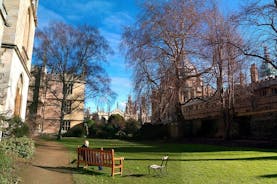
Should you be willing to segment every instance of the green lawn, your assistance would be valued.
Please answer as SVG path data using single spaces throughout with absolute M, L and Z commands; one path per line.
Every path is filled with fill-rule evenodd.
M 246 148 L 235 148 L 215 146 L 205 145 L 179 144 L 156 142 L 133 142 L 117 140 L 101 139 L 89 139 L 91 147 L 97 148 L 102 147 L 115 149 L 116 156 L 121 156 L 125 157 L 124 166 L 124 173 L 122 177 L 118 175 L 113 178 L 110 175 L 110 168 L 104 168 L 104 171 L 98 171 L 97 167 L 91 167 L 87 170 L 79 169 L 73 169 L 74 172 L 73 176 L 76 184 L 100 184 L 104 183 L 133 184 L 189 184 L 239 184 L 243 183 L 256 184 L 277 183 L 277 150 L 273 150 Z M 170 159 L 168 165 L 168 175 L 162 176 L 148 175 L 147 166 L 154 163 L 159 164 L 161 157 L 167 153 Z M 76 138 L 64 138 L 61 142 L 72 152 L 72 159 L 76 157 L 76 147 L 82 144 L 84 139 Z

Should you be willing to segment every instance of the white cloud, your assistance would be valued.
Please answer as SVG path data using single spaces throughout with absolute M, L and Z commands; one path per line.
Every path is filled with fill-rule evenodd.
M 78 0 L 80 1 L 72 0 L 62 0 L 56 1 L 46 0 L 40 2 L 39 9 L 43 9 L 39 11 L 39 18 L 43 20 L 43 22 L 44 22 L 48 23 L 51 19 L 54 20 L 62 18 L 62 21 L 66 20 L 72 22 L 81 22 L 86 19 L 89 19 L 91 22 L 98 21 L 102 22 L 103 16 L 108 16 L 113 13 L 112 11 L 113 5 L 114 7 L 114 2 L 110 1 L 100 0 Z M 56 10 L 56 13 L 52 10 L 44 8 L 47 6 L 48 7 L 54 7 L 52 8 Z M 56 16 L 51 16 L 53 15 L 58 15 Z
M 42 5 L 40 5 L 38 11 L 38 24 L 39 28 L 41 28 L 46 26 L 50 23 L 48 22 L 55 21 L 60 21 L 65 22 L 65 21 L 64 17 L 53 11 L 47 8 L 46 8 Z
M 115 27 L 113 26 L 119 27 L 117 28 L 121 29 L 125 26 L 130 25 L 128 24 L 133 23 L 134 19 L 127 13 L 123 12 L 117 12 L 104 19 L 104 24 L 108 25 L 113 28 Z
M 87 14 L 89 12 L 91 14 L 105 14 L 110 13 L 111 10 L 113 6 L 113 3 L 109 1 L 99 0 L 95 0 L 91 1 L 83 2 L 73 1 L 75 2 L 71 5 L 77 10 L 83 10 L 79 12 L 82 14 Z
M 122 89 L 126 91 L 126 89 L 129 90 L 133 89 L 132 88 L 132 83 L 130 79 L 123 77 L 112 77 L 111 83 L 113 84 L 111 85 L 121 90 Z
M 116 52 L 118 51 L 118 47 L 120 43 L 121 39 L 121 34 L 107 31 L 106 29 L 101 28 L 99 29 L 102 35 L 103 36 L 104 36 L 109 43 L 109 44 L 114 51 Z

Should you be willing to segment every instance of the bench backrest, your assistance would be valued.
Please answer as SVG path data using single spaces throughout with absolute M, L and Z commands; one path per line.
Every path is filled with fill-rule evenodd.
M 83 161 L 84 161 L 89 165 L 96 165 L 110 167 L 113 165 L 114 155 L 114 150 L 112 149 L 104 149 L 106 150 L 100 149 L 94 149 L 82 147 L 81 147 L 77 149 L 78 155 L 78 160 Z

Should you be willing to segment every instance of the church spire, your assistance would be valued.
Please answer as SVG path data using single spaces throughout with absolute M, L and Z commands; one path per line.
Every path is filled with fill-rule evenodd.
M 270 55 L 267 47 L 265 45 L 264 50 L 264 57 L 265 59 L 262 64 L 260 70 L 260 75 L 262 79 L 273 76 L 276 76 L 277 75 L 277 71 L 270 63 Z
M 270 59 L 268 49 L 266 45 L 264 48 L 264 57 L 266 61 L 266 63 L 269 63 Z

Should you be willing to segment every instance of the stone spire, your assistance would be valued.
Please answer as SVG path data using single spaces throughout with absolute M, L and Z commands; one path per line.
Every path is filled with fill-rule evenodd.
M 241 71 L 240 74 L 240 85 L 244 85 L 245 83 L 245 77 L 243 73 Z
M 251 83 L 257 82 L 258 80 L 258 72 L 257 68 L 255 64 L 252 64 L 250 69 L 251 77 Z
M 263 61 L 263 62 L 260 69 L 260 77 L 263 79 L 269 77 L 276 76 L 277 74 L 277 70 L 271 65 L 269 61 L 270 61 L 270 56 L 268 50 L 268 48 L 266 47 L 264 47 L 264 55 L 265 61 Z
M 267 64 L 268 63 L 270 59 L 268 49 L 265 45 L 264 50 L 264 56 L 266 60 Z

